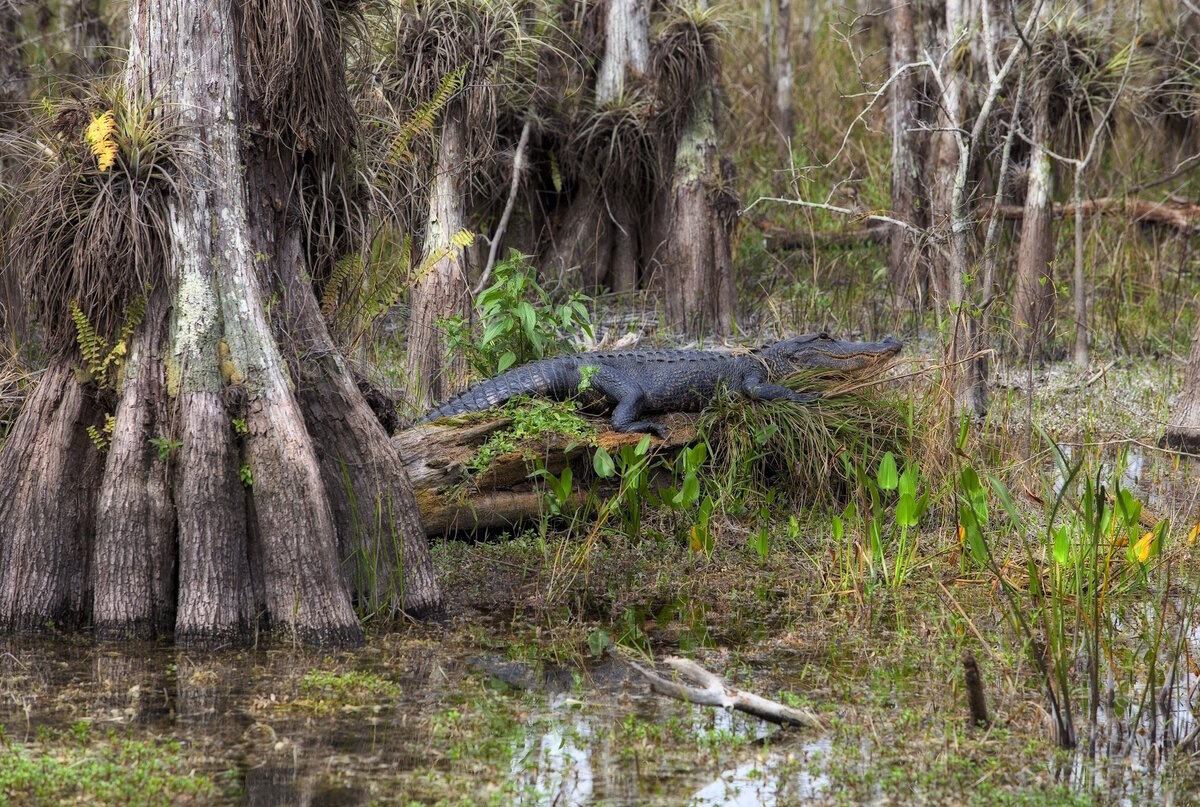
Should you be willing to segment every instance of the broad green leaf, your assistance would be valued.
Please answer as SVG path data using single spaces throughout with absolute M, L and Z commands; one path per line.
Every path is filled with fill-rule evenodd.
M 507 351 L 501 355 L 497 361 L 497 374 L 504 372 L 516 362 L 517 356 L 511 351 Z
M 917 503 L 911 494 L 906 492 L 901 494 L 897 502 L 895 515 L 897 524 L 904 527 L 913 527 L 917 525 L 919 520 L 917 513 Z
M 610 454 L 602 447 L 598 446 L 595 451 L 593 457 L 593 468 L 598 477 L 604 479 L 611 478 L 615 472 L 615 464 Z
M 918 471 L 915 463 L 907 463 L 904 471 L 900 477 L 898 485 L 898 490 L 900 494 L 906 493 L 914 497 L 916 496 L 916 490 L 918 479 Z
M 640 440 L 634 450 L 634 454 L 637 456 L 644 456 L 647 452 L 651 443 L 651 435 L 645 434 Z
M 878 485 L 881 490 L 894 490 L 898 484 L 898 477 L 897 468 L 894 455 L 890 451 L 885 453 L 880 462 L 877 474 L 877 479 Z
M 689 474 L 685 478 L 681 488 L 675 499 L 675 503 L 682 507 L 688 507 L 698 499 L 700 490 L 698 478 L 693 474 Z
M 832 530 L 834 539 L 840 542 L 844 536 L 844 523 L 842 518 L 836 515 L 832 516 Z

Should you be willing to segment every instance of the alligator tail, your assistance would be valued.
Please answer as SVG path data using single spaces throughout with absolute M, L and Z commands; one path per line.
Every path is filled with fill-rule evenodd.
M 513 398 L 525 395 L 552 396 L 556 389 L 561 386 L 559 377 L 565 369 L 552 361 L 540 361 L 521 366 L 476 384 L 432 410 L 418 422 L 425 423 L 465 413 L 483 411 L 503 404 Z

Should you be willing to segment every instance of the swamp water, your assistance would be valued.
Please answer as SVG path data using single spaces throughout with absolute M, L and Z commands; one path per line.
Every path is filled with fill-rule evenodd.
M 84 637 L 0 642 L 0 805 L 83 803 L 276 805 L 457 804 L 635 805 L 950 804 L 1197 804 L 1200 759 L 1175 745 L 1194 732 L 1200 692 L 1200 625 L 1188 604 L 1200 578 L 1196 563 L 1181 557 L 1169 590 L 1170 623 L 1187 625 L 1176 663 L 1160 669 L 1153 697 L 1136 681 L 1124 687 L 1125 697 L 1101 706 L 1095 755 L 1089 753 L 1084 699 L 1074 701 L 1080 749 L 1060 751 L 1047 733 L 1046 701 L 986 579 L 958 574 L 959 564 L 937 553 L 902 591 L 878 591 L 864 604 L 831 589 L 805 563 L 820 565 L 820 553 L 775 553 L 766 567 L 748 552 L 729 552 L 726 588 L 643 619 L 646 639 L 657 654 L 670 654 L 688 632 L 702 639 L 688 654 L 739 687 L 814 709 L 826 730 L 783 730 L 750 718 L 661 698 L 624 662 L 613 656 L 592 657 L 578 639 L 549 650 L 538 641 L 545 623 L 512 615 L 513 591 L 498 592 L 494 562 L 508 548 L 450 549 L 434 553 L 457 598 L 452 619 L 369 636 L 366 649 L 329 655 L 281 648 L 218 652 L 177 651 L 163 645 L 95 646 Z M 1124 482 L 1157 509 L 1195 514 L 1195 471 L 1168 467 L 1147 454 L 1126 458 Z M 986 729 L 967 726 L 960 656 L 971 647 L 982 669 L 993 725 Z M 760 601 L 745 613 L 775 616 L 730 630 L 740 603 Z M 1129 628 L 1154 619 L 1151 602 L 1129 605 Z M 1133 716 L 1153 702 L 1162 706 L 1153 721 Z M 468 573 L 463 554 L 490 553 Z M 460 585 L 472 574 L 486 598 Z

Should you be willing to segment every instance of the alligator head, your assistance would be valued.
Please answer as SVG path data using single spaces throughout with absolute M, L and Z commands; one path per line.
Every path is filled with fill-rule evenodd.
M 768 345 L 761 349 L 761 357 L 767 365 L 773 378 L 780 379 L 804 370 L 827 370 L 839 373 L 859 375 L 881 366 L 900 352 L 903 343 L 891 336 L 877 342 L 853 342 L 834 339 L 826 333 L 800 335 Z

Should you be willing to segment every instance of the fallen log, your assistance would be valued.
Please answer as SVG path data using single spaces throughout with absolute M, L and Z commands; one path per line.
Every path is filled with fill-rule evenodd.
M 876 222 L 835 232 L 829 232 L 788 229 L 764 220 L 755 220 L 754 224 L 764 236 L 766 249 L 777 252 L 828 249 L 849 247 L 869 243 L 879 243 L 885 241 L 891 229 L 891 224 Z
M 615 455 L 626 445 L 636 445 L 645 435 L 613 432 L 607 418 L 587 418 L 597 430 L 587 441 L 553 432 L 523 442 L 516 450 L 497 456 L 486 470 L 472 472 L 471 463 L 490 436 L 512 424 L 510 419 L 498 417 L 483 420 L 463 418 L 409 428 L 393 437 L 410 477 L 427 534 L 434 535 L 458 531 L 511 527 L 542 513 L 542 496 L 530 476 L 539 466 L 556 475 L 569 465 L 577 482 L 572 502 L 577 506 L 586 501 L 588 487 L 593 480 L 592 458 L 596 445 Z M 696 414 L 674 414 L 654 419 L 669 426 L 668 439 L 651 438 L 652 451 L 670 451 L 687 445 L 696 438 Z
M 1135 222 L 1145 222 L 1160 225 L 1186 233 L 1200 232 L 1200 205 L 1173 201 L 1157 202 L 1130 197 L 1104 197 L 1083 202 L 1080 206 L 1085 216 L 1100 215 L 1125 215 Z M 997 210 L 995 214 L 1006 220 L 1020 220 L 1024 214 L 1024 207 L 1015 205 L 1002 205 Z M 1074 217 L 1076 204 L 1055 203 L 1053 213 L 1056 218 Z

